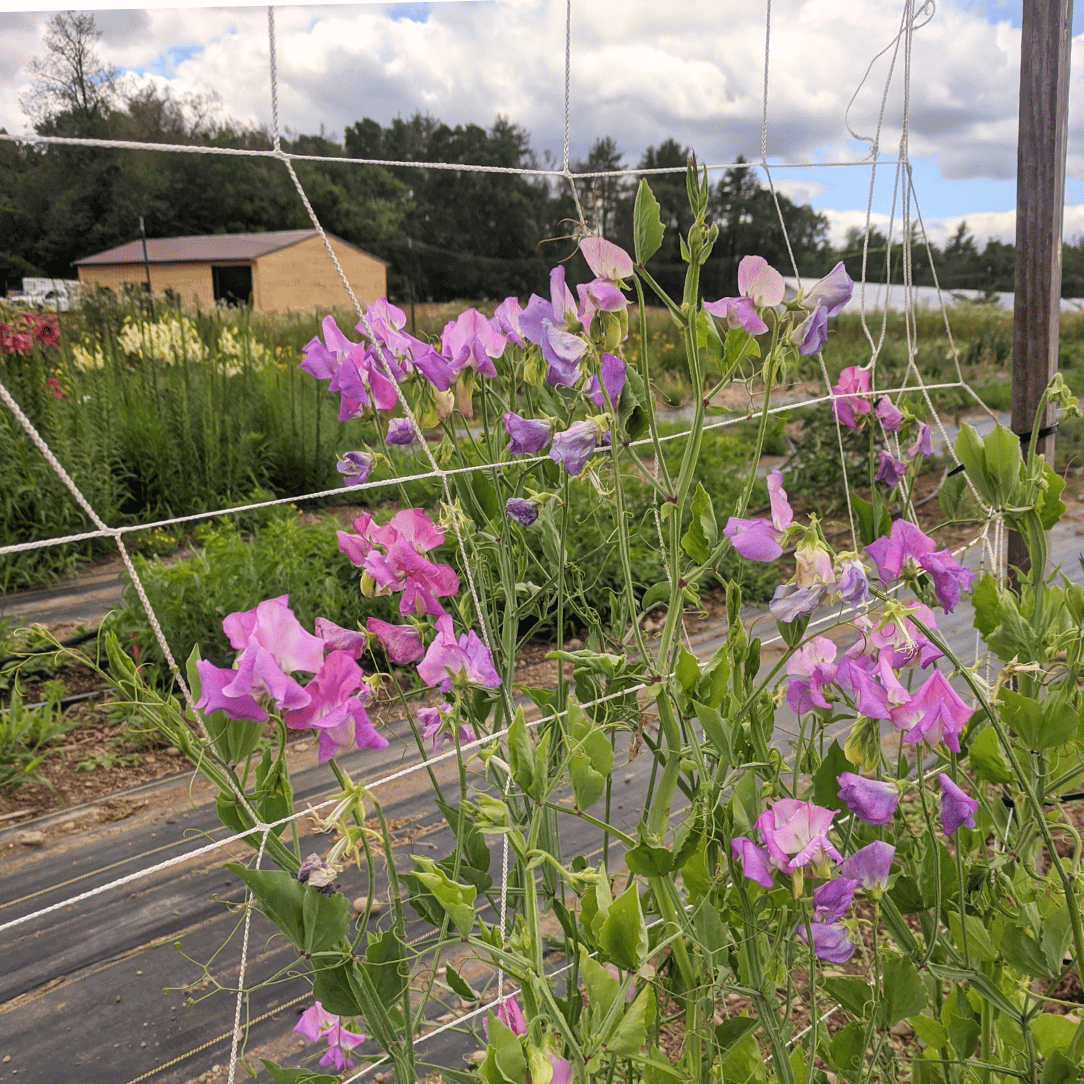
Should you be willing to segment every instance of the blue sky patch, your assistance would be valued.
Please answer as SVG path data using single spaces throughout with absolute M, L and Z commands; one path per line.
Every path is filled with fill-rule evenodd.
M 421 23 L 427 21 L 433 4 L 426 2 L 405 2 L 391 5 L 385 9 L 387 14 L 393 21 L 407 20 Z

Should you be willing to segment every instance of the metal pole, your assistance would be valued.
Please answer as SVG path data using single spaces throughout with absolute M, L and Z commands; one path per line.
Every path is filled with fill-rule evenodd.
M 1058 358 L 1068 98 L 1073 0 L 1023 0 L 1019 111 L 1011 425 L 1016 434 L 1030 433 L 1042 394 L 1057 369 Z M 1008 538 L 1008 565 L 1027 572 L 1030 562 L 1022 537 L 1011 531 Z M 1053 465 L 1054 441 L 1052 432 L 1038 441 L 1037 450 Z M 1048 407 L 1041 426 L 1049 427 L 1054 419 L 1054 411 Z
M 147 242 L 144 225 L 143 215 L 139 215 L 139 227 L 141 236 L 143 256 L 145 267 L 146 280 L 148 297 L 152 296 L 151 278 L 147 248 Z

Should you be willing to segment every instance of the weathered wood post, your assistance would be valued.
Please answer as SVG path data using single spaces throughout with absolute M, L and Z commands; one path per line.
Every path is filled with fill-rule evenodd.
M 1018 143 L 1015 286 L 1011 418 L 1013 431 L 1029 434 L 1042 393 L 1057 369 L 1058 357 L 1069 75 L 1073 0 L 1023 0 Z M 1026 571 L 1030 561 L 1021 535 L 1010 531 L 1008 538 L 1008 565 Z M 1039 440 L 1037 448 L 1053 465 L 1054 439 L 1052 433 Z M 1054 411 L 1048 408 L 1042 423 L 1044 428 L 1053 423 Z

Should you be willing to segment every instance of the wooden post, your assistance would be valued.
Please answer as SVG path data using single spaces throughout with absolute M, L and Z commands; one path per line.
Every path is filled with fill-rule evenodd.
M 1057 369 L 1058 358 L 1069 74 L 1073 0 L 1023 0 L 1019 110 L 1011 426 L 1016 433 L 1030 432 L 1042 393 Z M 1008 565 L 1026 571 L 1030 565 L 1023 539 L 1015 532 L 1008 533 Z M 1052 434 L 1038 441 L 1037 449 L 1053 464 L 1054 438 Z M 1054 411 L 1048 408 L 1041 425 L 1046 426 L 1054 421 Z

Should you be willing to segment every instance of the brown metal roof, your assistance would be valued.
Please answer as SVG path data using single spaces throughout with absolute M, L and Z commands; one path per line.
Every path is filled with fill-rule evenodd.
M 317 231 L 312 229 L 244 234 L 222 234 L 173 238 L 148 238 L 146 243 L 148 263 L 249 261 L 317 236 Z M 142 240 L 136 240 L 75 261 L 76 265 L 142 264 L 144 260 Z M 341 239 L 327 234 L 342 243 Z

